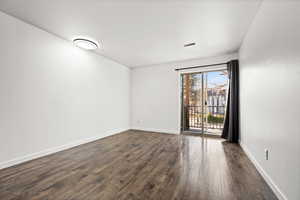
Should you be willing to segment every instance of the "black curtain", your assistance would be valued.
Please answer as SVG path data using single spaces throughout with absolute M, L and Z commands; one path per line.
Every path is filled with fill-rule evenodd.
M 224 123 L 224 127 L 222 133 L 222 138 L 226 139 L 227 141 L 237 143 L 239 140 L 239 64 L 238 60 L 233 60 L 227 63 L 227 64 L 229 79 L 228 97 L 227 102 L 225 117 Z

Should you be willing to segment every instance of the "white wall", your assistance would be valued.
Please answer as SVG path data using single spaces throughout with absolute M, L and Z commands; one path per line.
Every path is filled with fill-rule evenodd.
M 70 43 L 41 30 L 0 12 L 0 142 L 0 168 L 5 167 L 35 157 L 69 147 L 73 145 L 99 138 L 125 130 L 129 128 L 129 98 L 130 70 L 126 67 L 93 53 L 82 50 L 74 46 Z
M 282 199 L 296 200 L 300 200 L 300 87 L 300 2 L 292 1 L 271 1 L 267 0 L 262 3 L 261 8 L 256 17 L 246 37 L 240 50 L 241 110 L 241 141 L 244 147 L 252 158 L 264 173 L 269 183 L 273 184 L 273 186 Z M 270 149 L 270 157 L 267 162 L 264 158 L 264 149 Z
M 199 65 L 223 62 L 227 62 L 228 60 L 237 58 L 237 54 L 220 56 L 207 59 L 200 59 L 177 62 L 132 69 L 131 77 L 131 128 L 136 129 L 155 131 L 170 133 L 179 133 L 180 129 L 180 79 L 179 72 L 174 71 L 175 68 L 189 67 Z

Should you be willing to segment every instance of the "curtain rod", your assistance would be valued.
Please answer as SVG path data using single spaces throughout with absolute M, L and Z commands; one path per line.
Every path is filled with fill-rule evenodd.
M 188 69 L 192 69 L 206 67 L 215 66 L 222 65 L 226 65 L 229 63 L 227 62 L 225 63 L 218 63 L 205 65 L 197 66 L 182 68 L 176 68 L 175 71 L 179 71 Z

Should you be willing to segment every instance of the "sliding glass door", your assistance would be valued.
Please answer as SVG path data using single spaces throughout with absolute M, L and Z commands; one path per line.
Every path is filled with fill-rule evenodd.
M 181 131 L 188 131 L 196 133 L 200 133 L 216 135 L 221 135 L 225 113 L 226 103 L 227 99 L 228 77 L 227 70 L 221 70 L 217 71 L 202 72 L 181 74 L 182 88 Z

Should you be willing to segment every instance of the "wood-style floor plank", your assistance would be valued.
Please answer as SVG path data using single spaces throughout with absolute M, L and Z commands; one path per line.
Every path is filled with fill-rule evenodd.
M 128 200 L 262 200 L 277 200 L 275 196 L 238 145 L 225 142 L 220 139 L 156 133 L 137 131 L 128 131 L 115 135 L 54 154 L 6 169 L 0 170 L 0 199 L 7 200 Z

